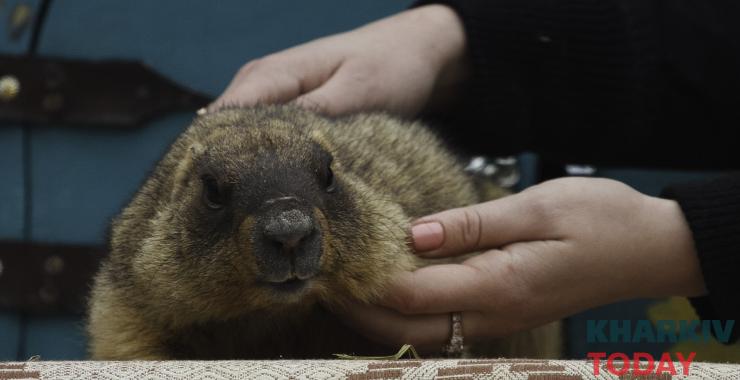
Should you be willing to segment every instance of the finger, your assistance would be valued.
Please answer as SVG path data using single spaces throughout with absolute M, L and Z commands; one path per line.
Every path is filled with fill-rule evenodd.
M 209 113 L 221 108 L 231 106 L 251 106 L 259 104 L 274 104 L 286 102 L 300 95 L 300 83 L 294 78 L 290 76 L 286 77 L 276 73 L 268 73 L 261 75 L 253 75 L 245 77 L 240 77 L 236 82 L 231 84 L 222 95 L 207 107 Z
M 371 94 L 369 94 L 365 90 L 362 94 L 358 89 L 362 87 L 362 84 L 349 79 L 349 75 L 345 74 L 345 68 L 341 66 L 335 74 L 319 87 L 309 92 L 298 97 L 295 101 L 299 106 L 315 110 L 322 113 L 335 116 L 361 110 L 369 110 L 372 106 Z
M 418 350 L 431 352 L 439 350 L 449 339 L 451 332 L 450 316 L 447 314 L 433 315 L 405 316 L 393 310 L 374 305 L 356 303 L 340 311 L 350 326 L 371 340 L 384 345 L 397 347 L 406 344 L 411 344 Z
M 425 267 L 412 272 L 406 272 L 396 277 L 387 291 L 386 295 L 379 303 L 383 305 L 409 315 L 445 313 L 474 310 L 480 306 L 481 288 L 487 284 L 487 274 L 475 267 L 462 264 L 445 264 Z M 495 289 L 484 289 L 487 296 L 495 297 Z
M 548 217 L 548 213 L 542 201 L 528 192 L 523 192 L 488 202 L 450 210 L 424 217 L 414 222 L 412 226 L 412 234 L 415 249 L 420 256 L 431 258 L 453 256 L 486 249 L 497 248 L 507 244 L 522 241 L 557 239 Z
M 325 52 L 321 45 L 321 39 L 305 45 L 295 47 L 248 63 L 238 72 L 222 95 L 208 107 L 209 112 L 224 106 L 232 105 L 247 106 L 259 104 L 272 104 L 289 102 L 302 94 L 312 91 L 327 81 L 342 63 L 342 58 L 330 52 Z
M 420 352 L 438 354 L 443 346 L 450 342 L 452 331 L 451 313 L 408 316 L 380 306 L 356 303 L 337 311 L 344 317 L 344 321 L 351 327 L 369 339 L 378 343 L 391 346 L 400 346 L 404 344 L 411 344 Z M 478 337 L 505 336 L 513 331 L 498 328 L 490 323 L 490 319 L 480 312 L 461 312 L 462 320 L 462 334 L 464 341 L 470 341 Z
M 560 241 L 534 241 L 508 245 L 501 250 L 492 250 L 471 257 L 461 264 L 432 265 L 412 272 L 405 272 L 395 277 L 379 304 L 393 309 L 403 314 L 412 315 L 444 313 L 463 311 L 481 311 L 484 306 L 499 315 L 509 315 L 525 310 L 554 310 L 566 304 L 562 299 L 608 291 L 599 286 L 583 288 L 583 276 L 573 276 L 573 269 L 582 269 L 582 259 L 574 259 L 567 253 L 573 249 L 571 243 Z M 587 278 L 592 283 L 598 282 L 598 278 Z

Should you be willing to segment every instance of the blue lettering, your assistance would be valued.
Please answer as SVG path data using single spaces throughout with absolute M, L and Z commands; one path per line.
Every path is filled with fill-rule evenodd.
M 633 343 L 645 342 L 648 343 L 655 343 L 655 336 L 652 324 L 647 320 L 638 320 L 632 340 Z
M 725 323 L 724 329 L 722 329 L 722 324 L 720 320 L 712 320 L 713 330 L 714 328 L 714 334 L 718 341 L 722 343 L 727 343 L 729 340 L 734 326 L 735 320 L 727 320 Z
M 703 320 L 701 323 L 701 337 L 703 341 L 703 342 L 707 342 L 711 341 L 712 337 L 711 332 L 711 321 L 709 320 Z
M 587 320 L 587 343 L 607 343 L 608 341 L 606 336 L 604 332 L 607 322 L 606 320 Z
M 668 338 L 668 341 L 672 343 L 677 343 L 677 329 L 675 320 L 656 320 L 657 338 L 657 342 L 661 343 L 666 342 L 666 338 Z
M 699 328 L 699 321 L 695 320 L 685 321 L 687 320 L 679 320 L 680 339 L 682 342 L 692 340 L 690 341 L 698 342 L 701 338 L 697 335 L 697 331 Z
M 630 332 L 631 328 L 631 320 L 623 320 L 621 326 L 619 320 L 610 320 L 610 342 L 615 343 L 620 341 L 620 335 L 621 337 L 621 341 L 625 343 L 631 343 L 631 336 Z

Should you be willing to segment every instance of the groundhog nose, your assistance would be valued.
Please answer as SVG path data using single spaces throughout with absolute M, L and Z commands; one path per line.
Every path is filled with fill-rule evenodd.
M 294 205 L 285 203 L 270 206 L 265 210 L 258 228 L 254 232 L 260 235 L 254 241 L 254 253 L 259 271 L 258 276 L 261 281 L 272 284 L 290 282 L 296 280 L 307 280 L 317 275 L 320 270 L 320 258 L 322 254 L 322 232 L 310 209 L 304 205 Z
M 282 246 L 284 250 L 292 250 L 299 246 L 302 240 L 312 233 L 314 229 L 314 225 L 311 217 L 299 210 L 294 209 L 292 210 L 284 211 L 273 217 L 268 220 L 264 228 L 264 234 L 266 238 Z

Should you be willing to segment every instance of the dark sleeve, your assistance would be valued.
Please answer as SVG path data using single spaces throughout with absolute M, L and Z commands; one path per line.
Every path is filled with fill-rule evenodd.
M 465 28 L 472 71 L 464 99 L 444 120 L 453 139 L 470 150 L 495 154 L 511 154 L 531 149 L 544 157 L 571 163 L 688 168 L 736 168 L 739 160 L 727 160 L 735 156 L 731 133 L 740 116 L 740 26 L 740 2 L 732 0 L 423 0 L 415 4 L 442 3 L 452 7 L 462 19 Z
M 737 272 L 740 267 L 740 172 L 710 181 L 696 182 L 671 186 L 663 192 L 663 196 L 676 200 L 682 209 L 692 232 L 701 267 L 709 296 L 689 299 L 700 317 L 706 320 L 729 320 L 740 321 L 740 277 Z M 740 334 L 740 327 L 735 326 L 731 340 L 736 340 Z
M 737 139 L 733 137 L 740 118 L 740 0 L 423 0 L 414 4 L 443 3 L 454 9 L 464 24 L 472 73 L 465 87 L 464 100 L 439 120 L 451 127 L 445 133 L 466 150 L 506 155 L 531 149 L 550 161 L 574 163 L 723 170 L 740 168 L 740 155 L 736 154 Z M 669 187 L 663 194 L 679 202 L 691 228 L 709 295 L 690 300 L 702 319 L 740 320 L 740 297 L 736 294 L 740 280 L 740 174 L 711 181 Z M 740 328 L 733 329 L 736 340 Z

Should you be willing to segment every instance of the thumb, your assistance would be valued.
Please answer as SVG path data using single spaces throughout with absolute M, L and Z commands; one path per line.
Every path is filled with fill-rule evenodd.
M 421 218 L 412 224 L 411 232 L 415 249 L 420 256 L 431 258 L 454 256 L 482 250 L 497 248 L 509 244 L 523 241 L 538 240 L 554 238 L 554 233 L 542 201 L 524 192 L 488 202 L 449 210 Z

